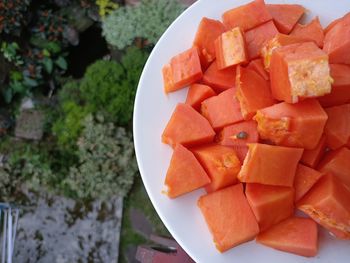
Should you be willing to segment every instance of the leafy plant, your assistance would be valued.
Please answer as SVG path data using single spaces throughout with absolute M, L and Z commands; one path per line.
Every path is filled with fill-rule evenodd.
M 133 103 L 136 91 L 136 87 L 144 64 L 149 54 L 137 48 L 128 48 L 120 63 L 102 60 L 96 62 L 89 67 L 86 72 L 83 79 L 79 82 L 71 82 L 63 87 L 59 94 L 60 99 L 62 106 L 62 113 L 60 117 L 53 126 L 53 130 L 57 137 L 60 144 L 71 147 L 71 143 L 76 141 L 82 129 L 81 121 L 83 116 L 85 116 L 89 113 L 95 114 L 99 112 L 103 114 L 107 120 L 116 124 L 124 126 L 130 123 L 132 117 L 133 107 Z
M 55 42 L 40 41 L 35 43 L 37 47 L 31 47 L 22 55 L 17 54 L 18 45 L 8 44 L 4 45 L 4 49 L 7 55 L 17 66 L 16 70 L 11 71 L 9 78 L 9 83 L 6 89 L 3 90 L 3 95 L 6 103 L 10 103 L 15 95 L 23 96 L 27 96 L 31 94 L 34 88 L 44 84 L 46 81 L 51 85 L 50 89 L 55 89 L 54 83 L 56 82 L 56 78 L 62 75 L 67 69 L 67 63 L 65 57 L 67 54 L 62 52 L 62 50 L 59 44 Z
M 10 43 L 4 42 L 2 42 L 1 45 L 1 50 L 0 50 L 6 60 L 12 63 L 17 66 L 19 66 L 23 64 L 24 63 L 21 57 L 18 53 L 19 49 L 20 49 L 18 44 L 15 42 Z
M 161 35 L 170 24 L 185 8 L 185 6 L 181 4 L 176 0 L 143 0 L 140 4 L 134 7 L 130 6 L 121 7 L 114 11 L 103 20 L 102 26 L 104 35 L 108 43 L 120 49 L 122 49 L 132 44 L 135 38 L 142 38 L 147 40 L 151 44 L 155 44 Z
M 96 5 L 98 6 L 99 10 L 99 15 L 103 18 L 108 14 L 112 12 L 114 10 L 118 8 L 118 4 L 113 2 L 114 1 L 108 0 L 96 0 Z
M 15 36 L 19 36 L 21 32 L 22 26 L 26 24 L 26 13 L 30 4 L 31 0 L 0 0 L 0 33 L 4 32 L 4 33 Z
M 51 10 L 39 10 L 38 13 L 38 19 L 37 23 L 33 26 L 32 30 L 34 39 L 35 38 L 39 38 L 50 42 L 56 42 L 63 41 L 63 33 L 66 25 L 66 21 L 63 17 L 56 13 L 55 13 Z
M 106 123 L 102 116 L 98 114 L 95 118 L 89 114 L 84 120 L 84 129 L 82 134 L 78 141 L 78 148 L 79 164 L 71 168 L 68 176 L 65 182 L 79 198 L 97 198 L 106 199 L 115 195 L 125 196 L 129 191 L 133 183 L 134 177 L 137 172 L 137 166 L 134 155 L 133 144 L 130 136 L 124 128 L 116 127 L 111 123 Z

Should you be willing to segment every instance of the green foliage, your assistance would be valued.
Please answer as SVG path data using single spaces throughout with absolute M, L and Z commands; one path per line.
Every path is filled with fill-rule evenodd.
M 2 190 L 0 195 L 2 201 L 12 201 L 20 191 L 22 186 L 25 185 L 31 190 L 40 191 L 49 186 L 54 184 L 52 182 L 54 177 L 49 163 L 47 154 L 43 150 L 43 149 L 30 144 L 22 145 L 12 150 L 8 159 L 0 170 L 0 186 Z
M 2 42 L 1 45 L 1 50 L 0 50 L 6 60 L 12 63 L 17 66 L 19 66 L 23 64 L 23 61 L 21 57 L 18 53 L 19 49 L 19 45 L 15 42 L 10 43 L 4 42 Z
M 55 42 L 62 41 L 63 39 L 63 35 L 64 29 L 66 25 L 66 21 L 63 17 L 56 13 L 55 13 L 51 10 L 39 10 L 38 13 L 38 19 L 37 23 L 33 26 L 32 30 L 33 34 L 32 36 L 35 38 L 39 38 L 50 42 Z
M 2 51 L 6 59 L 14 64 L 18 68 L 10 73 L 8 86 L 3 90 L 3 94 L 5 102 L 10 103 L 17 94 L 21 97 L 31 95 L 33 89 L 51 80 L 55 81 L 57 77 L 63 74 L 67 69 L 67 63 L 65 58 L 66 54 L 62 52 L 60 45 L 56 42 L 40 41 L 37 38 L 35 41 L 36 47 L 30 47 L 28 52 L 22 55 L 17 53 L 19 49 L 18 44 L 14 43 L 9 44 L 5 42 L 2 43 Z
M 61 117 L 57 120 L 53 127 L 54 132 L 58 138 L 60 145 L 72 147 L 72 143 L 78 138 L 83 126 L 81 122 L 86 115 L 90 113 L 102 113 L 108 121 L 112 122 L 118 125 L 124 126 L 129 124 L 131 120 L 133 111 L 133 103 L 139 78 L 144 64 L 148 56 L 147 53 L 135 47 L 128 48 L 120 63 L 110 61 L 100 60 L 89 66 L 83 78 L 80 82 L 70 82 L 64 86 L 59 95 L 62 111 Z
M 76 138 L 78 138 L 83 127 L 82 125 L 82 121 L 88 112 L 85 108 L 77 104 L 72 101 L 63 102 L 62 107 L 64 118 L 60 118 L 55 122 L 53 126 L 53 130 L 54 134 L 58 135 L 58 142 L 60 145 L 64 145 L 68 147 L 73 147 L 75 143 Z
M 181 4 L 176 0 L 143 0 L 140 4 L 134 7 L 132 6 L 127 6 L 119 8 L 113 12 L 103 20 L 102 29 L 103 27 L 103 33 L 108 43 L 120 49 L 122 49 L 132 44 L 135 38 L 140 38 L 147 39 L 151 44 L 155 44 L 161 35 L 175 18 L 185 9 L 185 6 Z
M 99 10 L 99 15 L 103 18 L 108 14 L 112 12 L 114 10 L 118 8 L 118 4 L 113 2 L 112 0 L 96 0 L 96 5 L 98 6 Z
M 131 137 L 124 128 L 117 128 L 111 123 L 106 123 L 101 115 L 95 118 L 89 114 L 84 121 L 84 130 L 78 142 L 78 146 L 79 164 L 71 168 L 68 176 L 65 182 L 79 198 L 97 198 L 106 199 L 114 195 L 118 195 L 125 196 L 129 191 L 133 183 L 134 177 L 137 172 L 137 166 L 134 154 L 133 145 Z
M 28 8 L 30 4 L 30 0 L 0 0 L 0 33 L 4 32 L 4 33 L 15 36 L 19 36 L 21 32 L 22 26 L 26 24 L 26 15 Z

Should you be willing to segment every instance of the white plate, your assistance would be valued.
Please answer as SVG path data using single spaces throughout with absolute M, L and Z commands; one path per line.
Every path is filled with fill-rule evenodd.
M 169 199 L 161 193 L 165 176 L 172 152 L 170 147 L 161 143 L 161 135 L 177 103 L 185 100 L 187 88 L 166 96 L 163 91 L 163 85 L 161 72 L 162 66 L 168 62 L 171 57 L 191 47 L 198 24 L 203 16 L 219 19 L 224 11 L 248 2 L 243 0 L 200 0 L 185 11 L 167 30 L 153 50 L 144 69 L 139 85 L 135 102 L 134 121 L 134 137 L 137 159 L 142 178 L 150 199 L 166 227 L 177 241 L 196 262 L 230 263 L 235 262 L 241 263 L 260 262 L 278 263 L 315 262 L 334 263 L 350 262 L 350 242 L 336 240 L 326 233 L 321 231 L 320 248 L 318 256 L 310 259 L 274 250 L 257 244 L 253 241 L 232 249 L 225 253 L 221 254 L 216 250 L 205 222 L 196 204 L 200 195 L 204 194 L 204 190 L 199 190 L 174 200 Z M 268 3 L 298 3 L 304 5 L 309 11 L 308 18 L 318 15 L 323 25 L 327 25 L 330 21 L 343 15 L 350 10 L 350 0 L 290 0 L 286 1 L 280 0 L 267 0 Z

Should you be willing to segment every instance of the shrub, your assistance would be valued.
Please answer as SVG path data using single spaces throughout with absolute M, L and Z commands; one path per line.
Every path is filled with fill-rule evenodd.
M 19 36 L 21 32 L 22 26 L 26 24 L 26 13 L 28 9 L 29 5 L 31 1 L 29 0 L 0 0 L 0 33 L 4 32 L 5 33 L 10 35 Z
M 109 121 L 114 123 L 119 126 L 125 126 L 129 124 L 131 120 L 133 111 L 133 105 L 137 84 L 144 64 L 149 54 L 135 47 L 128 48 L 120 63 L 110 61 L 100 60 L 89 66 L 83 78 L 80 82 L 75 81 L 65 85 L 59 94 L 61 105 L 61 117 L 53 124 L 53 130 L 57 137 L 60 144 L 65 145 L 74 144 L 80 134 L 83 127 L 81 123 L 85 116 L 90 113 L 101 113 Z
M 108 43 L 120 49 L 122 49 L 132 44 L 135 38 L 140 38 L 147 39 L 150 44 L 155 44 L 161 35 L 175 18 L 185 9 L 185 6 L 181 4 L 176 0 L 143 0 L 140 4 L 134 7 L 132 6 L 128 6 L 122 7 L 114 11 L 102 21 L 103 35 L 104 35 Z
M 137 172 L 137 166 L 134 154 L 133 145 L 131 137 L 124 128 L 116 127 L 111 123 L 106 123 L 100 114 L 95 119 L 92 115 L 88 115 L 84 121 L 84 129 L 82 134 L 78 141 L 78 146 L 79 164 L 71 168 L 68 176 L 65 182 L 71 189 L 74 194 L 79 198 L 95 198 L 106 199 L 116 195 L 125 196 L 129 191 L 133 183 L 134 177 Z

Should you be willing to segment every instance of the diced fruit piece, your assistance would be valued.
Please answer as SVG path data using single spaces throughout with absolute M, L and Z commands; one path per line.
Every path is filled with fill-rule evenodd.
M 298 202 L 297 207 L 321 225 L 327 229 L 340 239 L 350 239 L 350 191 L 338 178 L 329 174 L 322 177 L 304 197 Z
M 170 62 L 170 64 L 165 65 L 163 68 L 163 72 L 164 88 L 166 93 L 175 91 L 194 83 L 202 78 L 202 71 L 197 49 L 198 48 L 194 47 L 190 49 L 173 57 Z
M 190 106 L 186 104 L 179 103 L 175 109 L 162 135 L 162 142 L 170 145 L 174 148 L 176 144 L 182 144 L 185 146 L 189 146 L 212 142 L 214 138 L 215 133 L 210 124 L 201 114 L 196 111 Z
M 241 182 L 250 183 L 258 183 L 267 185 L 271 185 L 292 187 L 297 166 L 303 152 L 303 149 L 295 148 L 291 148 L 261 144 L 248 144 L 249 150 L 238 177 Z
M 198 28 L 193 44 L 194 46 L 198 47 L 199 55 L 201 63 L 203 68 L 207 68 L 211 62 L 215 60 L 216 55 L 215 54 L 215 49 L 214 42 L 220 35 L 226 31 L 224 25 L 220 21 L 204 17 L 201 21 Z
M 350 54 L 348 51 L 350 47 L 350 18 L 342 19 L 331 28 L 326 34 L 324 40 L 324 45 L 323 49 L 329 56 L 329 62 L 333 64 L 339 63 L 340 64 L 350 64 Z
M 300 37 L 314 42 L 315 44 L 321 48 L 323 47 L 324 36 L 324 32 L 318 17 L 314 18 L 309 24 L 304 25 L 298 24 L 295 26 L 290 34 L 292 36 Z
M 299 164 L 297 168 L 297 169 L 294 182 L 295 196 L 295 202 L 299 201 L 312 187 L 321 177 L 323 174 L 313 169 L 303 165 Z
M 326 136 L 324 135 L 323 134 L 319 142 L 315 148 L 311 150 L 304 150 L 303 157 L 302 155 L 301 162 L 304 164 L 310 167 L 315 168 L 318 164 L 321 159 L 325 153 L 326 149 Z
M 260 231 L 264 231 L 270 227 L 293 215 L 294 211 L 294 192 L 293 188 L 288 187 L 274 186 L 258 184 L 248 184 L 246 185 L 246 189 L 245 193 L 249 204 L 252 209 L 255 216 L 257 220 L 259 225 Z
M 265 43 L 274 37 L 278 32 L 278 31 L 276 27 L 272 21 L 270 21 L 250 30 L 245 33 L 245 38 L 249 60 L 259 57 L 261 49 Z
M 206 85 L 196 84 L 192 84 L 189 89 L 186 100 L 186 104 L 190 105 L 197 110 L 200 110 L 201 104 L 201 102 L 208 98 L 215 96 L 216 96 L 216 94 L 213 90 L 213 89 Z
M 264 44 L 261 50 L 261 54 L 264 63 L 265 69 L 269 69 L 270 65 L 271 59 L 272 54 L 275 49 L 280 47 L 298 43 L 302 43 L 305 42 L 305 39 L 299 37 L 278 33 L 277 35 L 268 41 Z
M 241 111 L 243 116 L 246 120 L 252 119 L 255 114 L 257 110 L 273 105 L 275 101 L 271 93 L 269 82 L 267 81 L 257 73 L 255 71 L 245 68 L 239 67 L 237 68 L 236 83 L 236 96 L 240 104 Z
M 265 5 L 264 0 L 255 0 L 247 4 L 237 7 L 227 11 L 222 15 L 223 22 L 225 26 L 229 29 L 236 27 L 240 27 L 244 32 L 250 29 L 258 26 L 272 19 L 272 18 Z
M 306 42 L 280 47 L 274 51 L 271 58 L 270 71 L 271 85 L 272 93 L 276 99 L 285 101 L 289 103 L 295 103 L 304 98 L 322 96 L 331 92 L 331 82 L 330 71 L 327 54 L 320 49 L 312 42 Z
M 283 102 L 258 111 L 254 119 L 258 122 L 258 131 L 261 139 L 269 140 L 278 145 L 297 147 L 308 149 L 314 149 L 317 145 L 323 133 L 324 128 L 327 121 L 327 115 L 316 99 L 309 99 L 296 104 L 290 104 Z
M 231 124 L 242 121 L 243 119 L 240 108 L 239 103 L 235 97 L 235 89 L 229 89 L 216 96 L 209 98 L 202 102 L 201 111 L 202 115 L 207 118 L 210 123 L 215 130 L 219 129 Z
M 248 151 L 247 143 L 257 143 L 259 139 L 257 128 L 257 122 L 250 120 L 252 121 L 246 121 L 227 126 L 219 133 L 218 139 L 218 143 L 225 146 L 229 146 L 234 148 L 239 159 L 243 164 L 243 162 Z
M 342 17 L 334 20 L 324 29 L 325 34 L 326 34 L 336 25 L 340 22 L 342 21 L 346 23 L 349 23 L 350 21 L 350 12 L 346 14 Z
M 246 62 L 247 58 L 245 47 L 245 42 L 244 37 L 239 27 L 236 27 L 224 33 L 215 40 L 215 48 L 218 68 L 223 69 L 235 65 Z
M 211 87 L 218 93 L 228 89 L 233 88 L 235 87 L 236 75 L 236 68 L 234 67 L 228 68 L 223 70 L 219 70 L 217 65 L 217 61 L 214 61 L 209 67 L 204 74 L 203 79 L 203 83 L 210 86 Z
M 299 20 L 305 12 L 305 8 L 303 6 L 295 4 L 266 4 L 267 8 L 273 19 L 275 24 L 278 29 L 278 31 L 285 34 L 289 34 L 295 25 Z
M 337 177 L 345 184 L 350 188 L 350 151 L 348 148 L 344 147 L 332 152 L 329 152 L 321 162 L 319 166 L 318 167 L 319 171 L 323 172 L 324 173 L 329 173 Z
M 332 149 L 337 149 L 347 144 L 350 137 L 350 104 L 344 104 L 344 105 L 327 108 L 325 109 L 328 116 L 328 120 L 325 128 L 325 132 L 327 139 L 327 145 Z
M 202 196 L 198 201 L 198 205 L 204 217 L 210 231 L 213 237 L 214 242 L 217 248 L 221 253 L 231 248 L 248 241 L 252 240 L 259 232 L 259 228 L 254 215 L 243 193 L 243 184 L 238 184 L 207 195 Z
M 350 103 L 350 66 L 346 65 L 338 64 L 330 64 L 330 72 L 331 76 L 334 81 L 332 85 L 332 89 L 331 93 L 319 98 L 318 99 L 323 107 L 328 107 L 335 106 L 347 103 Z
M 190 192 L 206 185 L 211 182 L 208 176 L 191 151 L 190 151 L 183 146 L 179 144 L 175 148 L 172 157 L 167 173 L 165 181 L 165 184 L 167 188 L 167 195 L 171 198 L 175 198 L 179 196 Z
M 248 142 L 249 143 L 254 143 L 258 142 L 259 138 L 257 129 L 257 125 L 256 121 L 251 120 L 249 121 L 245 121 L 227 126 L 220 132 L 219 137 L 219 142 L 221 145 L 230 146 L 246 146 Z
M 266 231 L 259 234 L 256 240 L 259 243 L 272 248 L 283 251 L 307 257 L 312 257 L 317 255 L 318 247 L 318 234 L 317 225 L 312 219 L 304 218 L 292 217 L 272 227 Z
M 212 192 L 218 190 L 231 185 L 237 183 L 237 174 L 240 172 L 241 164 L 235 152 L 232 148 L 214 144 L 212 145 L 203 146 L 192 149 L 193 152 L 209 176 L 211 180 L 210 184 L 206 186 L 206 192 Z
M 255 71 L 256 72 L 266 80 L 269 80 L 269 73 L 265 70 L 263 62 L 261 58 L 259 58 L 251 61 L 247 67 L 247 68 Z

